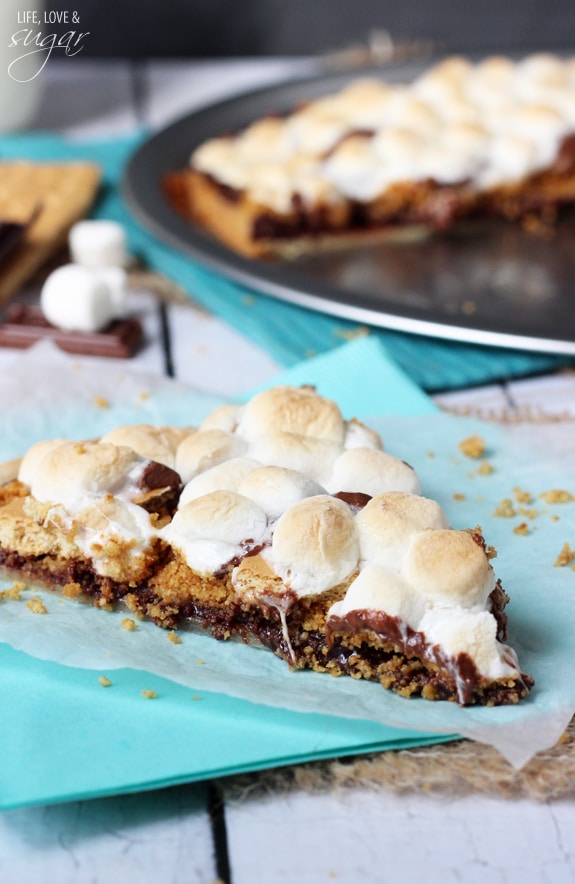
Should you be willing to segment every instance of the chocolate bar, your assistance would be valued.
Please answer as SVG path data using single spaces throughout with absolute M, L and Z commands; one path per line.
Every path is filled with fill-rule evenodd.
M 142 341 L 143 333 L 141 322 L 134 318 L 114 319 L 103 331 L 92 333 L 78 332 L 61 330 L 47 321 L 39 307 L 14 304 L 8 309 L 5 321 L 0 324 L 0 346 L 22 349 L 28 348 L 38 341 L 47 339 L 51 340 L 62 350 L 69 353 L 85 355 L 118 358 L 127 358 L 133 355 Z

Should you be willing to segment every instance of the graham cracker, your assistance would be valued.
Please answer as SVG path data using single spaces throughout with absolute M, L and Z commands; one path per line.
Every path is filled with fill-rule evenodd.
M 4 303 L 24 285 L 52 255 L 64 246 L 71 226 L 86 215 L 93 203 L 100 183 L 100 169 L 96 164 L 79 162 L 46 164 L 23 161 L 0 162 L 0 221 L 14 222 L 28 225 L 17 245 L 0 265 L 0 305 Z

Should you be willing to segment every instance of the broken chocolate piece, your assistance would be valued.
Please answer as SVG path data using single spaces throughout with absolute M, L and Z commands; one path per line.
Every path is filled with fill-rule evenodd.
M 4 259 L 12 250 L 18 244 L 28 225 L 14 222 L 0 221 L 0 264 Z
M 118 358 L 127 358 L 133 355 L 141 343 L 143 335 L 141 323 L 136 318 L 114 319 L 102 332 L 92 333 L 66 331 L 59 329 L 47 321 L 39 307 L 20 305 L 12 305 L 7 312 L 5 321 L 0 324 L 0 346 L 22 349 L 28 348 L 38 341 L 48 339 L 53 341 L 62 351 L 74 354 Z

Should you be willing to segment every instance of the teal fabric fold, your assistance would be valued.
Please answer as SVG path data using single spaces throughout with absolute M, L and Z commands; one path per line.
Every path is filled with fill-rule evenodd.
M 384 344 L 389 354 L 416 384 L 429 392 L 466 387 L 543 372 L 573 363 L 569 358 L 500 348 L 490 348 L 372 328 L 366 329 L 354 323 L 309 310 L 256 293 L 196 263 L 160 241 L 134 220 L 121 195 L 120 186 L 126 162 L 147 134 L 142 131 L 134 136 L 102 141 L 72 141 L 47 133 L 11 136 L 0 139 L 0 157 L 4 159 L 23 158 L 41 161 L 89 160 L 99 164 L 103 172 L 103 186 L 101 196 L 94 210 L 94 217 L 119 220 L 126 228 L 131 249 L 142 257 L 149 266 L 173 279 L 198 303 L 237 329 L 267 351 L 280 364 L 287 367 L 311 356 L 330 351 L 351 337 L 368 332 Z

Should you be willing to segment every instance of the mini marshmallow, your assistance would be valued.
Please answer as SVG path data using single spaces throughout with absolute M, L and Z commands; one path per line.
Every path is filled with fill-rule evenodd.
M 356 517 L 356 524 L 359 538 L 361 559 L 391 569 L 400 569 L 409 547 L 410 540 L 416 533 L 428 529 L 448 528 L 447 519 L 440 506 L 436 501 L 413 494 L 390 491 L 372 498 Z
M 196 475 L 218 464 L 231 458 L 241 457 L 247 453 L 247 443 L 237 435 L 217 429 L 199 431 L 183 440 L 178 447 L 176 453 L 176 469 L 185 484 Z
M 256 468 L 260 466 L 259 462 L 247 457 L 235 457 L 220 463 L 193 477 L 185 486 L 180 496 L 179 503 L 180 508 L 190 501 L 209 493 L 219 490 L 237 492 L 243 479 Z M 245 497 L 251 497 L 247 493 Z
M 161 533 L 164 538 L 181 552 L 190 568 L 202 574 L 216 573 L 235 559 L 242 558 L 252 548 L 259 545 L 264 539 L 267 528 L 267 519 L 263 511 L 250 500 L 236 493 L 228 491 L 216 491 L 190 501 L 177 511 L 172 521 Z
M 344 422 L 340 411 L 336 403 L 322 397 L 311 387 L 298 387 L 279 386 L 258 394 L 247 403 L 237 432 L 246 439 L 251 440 L 265 434 L 269 434 L 271 430 L 288 434 L 294 434 L 342 443 L 344 436 Z
M 115 299 L 108 284 L 100 276 L 89 269 L 76 264 L 67 264 L 51 273 L 42 288 L 40 302 L 44 316 L 53 325 L 63 330 L 89 333 L 101 331 L 116 317 Z
M 351 575 L 357 566 L 359 555 L 359 546 L 353 518 L 350 508 L 340 500 L 326 495 L 322 495 L 306 499 L 288 509 L 279 519 L 274 530 L 271 552 L 265 551 L 263 555 L 287 586 L 298 595 L 303 596 L 322 592 L 342 583 Z
M 157 461 L 173 469 L 175 465 L 175 454 L 178 446 L 184 439 L 193 434 L 194 430 L 190 428 L 179 428 L 168 426 L 157 426 L 141 424 L 116 427 L 100 438 L 100 443 L 109 443 L 119 446 L 129 447 L 142 457 Z
M 332 473 L 325 487 L 333 494 L 341 491 L 360 492 L 374 496 L 390 491 L 400 491 L 417 494 L 420 489 L 418 478 L 413 468 L 401 460 L 381 450 L 357 447 L 349 449 L 341 454 L 334 463 Z
M 291 506 L 306 498 L 316 495 L 325 494 L 325 488 L 296 471 L 276 466 L 259 466 L 244 477 L 238 488 L 239 493 L 253 500 L 266 514 L 271 519 L 276 519 Z
M 71 229 L 69 235 L 69 247 L 73 262 L 91 268 L 124 267 L 128 262 L 128 257 L 126 249 L 126 236 L 125 231 L 121 224 L 108 220 L 87 220 L 76 223 Z
M 343 600 L 334 604 L 330 609 L 329 616 L 345 616 L 352 611 L 371 611 L 384 613 L 391 617 L 398 618 L 413 629 L 417 629 L 425 610 L 425 600 L 397 574 L 375 564 L 367 564 L 350 585 Z
M 433 607 L 447 608 L 454 605 L 464 608 L 484 606 L 495 585 L 494 573 L 484 550 L 468 532 L 450 529 L 431 529 L 417 534 L 412 538 L 403 569 L 403 575 L 429 602 Z

